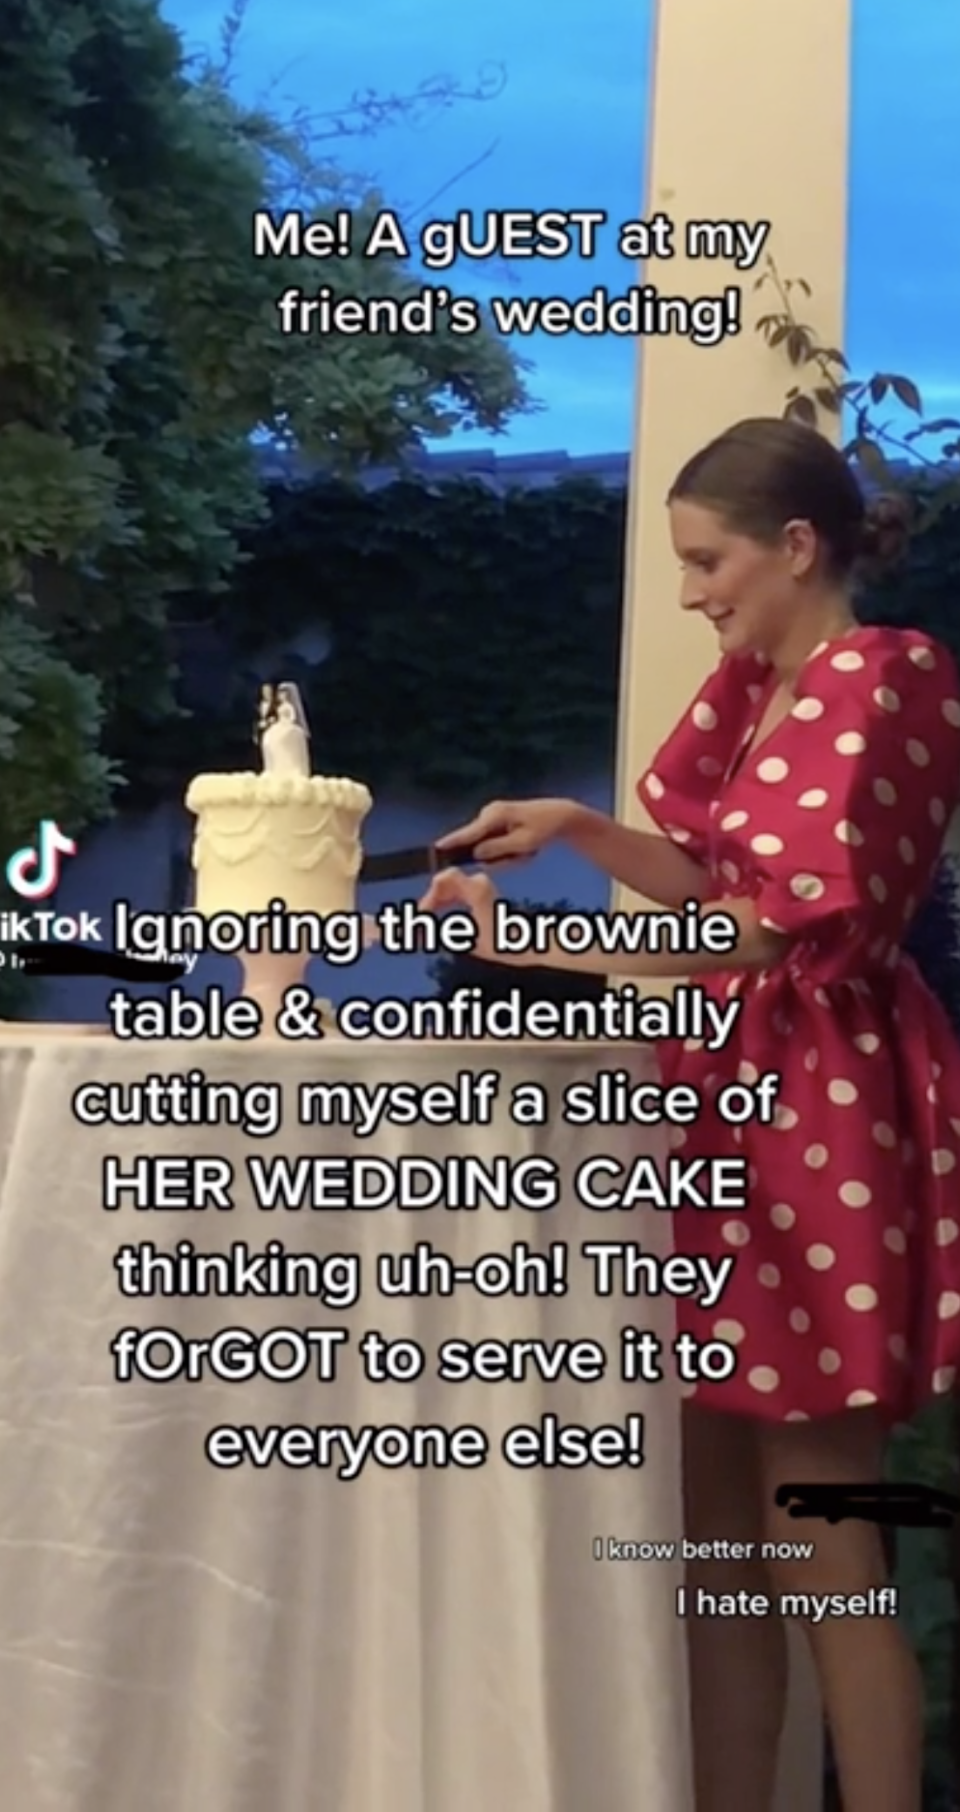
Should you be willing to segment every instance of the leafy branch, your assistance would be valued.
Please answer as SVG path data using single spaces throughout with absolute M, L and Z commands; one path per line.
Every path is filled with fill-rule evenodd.
M 859 468 L 869 485 L 886 490 L 904 489 L 903 461 L 909 461 L 921 483 L 925 476 L 937 487 L 918 526 L 924 526 L 960 500 L 960 420 L 946 416 L 927 421 L 919 388 L 911 378 L 896 373 L 877 373 L 863 380 L 852 375 L 848 360 L 840 349 L 823 344 L 818 332 L 798 315 L 795 297 L 811 298 L 812 292 L 806 280 L 784 278 L 771 255 L 753 288 L 771 290 L 780 306 L 760 316 L 754 325 L 771 349 L 782 349 L 799 378 L 786 393 L 784 416 L 820 427 L 823 416 L 837 418 L 850 411 L 854 432 L 842 449 L 846 458 Z M 918 420 L 916 426 L 904 432 L 877 418 L 876 411 L 891 398 Z M 925 452 L 922 442 L 935 444 Z
M 331 109 L 316 110 L 287 102 L 279 91 L 285 72 L 272 76 L 260 108 L 270 119 L 284 119 L 295 136 L 314 145 L 377 136 L 392 128 L 419 129 L 434 117 L 464 103 L 491 102 L 501 97 L 508 81 L 505 65 L 488 60 L 481 64 L 472 85 L 465 86 L 454 76 L 442 72 L 421 80 L 413 91 L 384 94 L 370 87 L 356 90 L 348 100 Z M 231 0 L 221 24 L 218 55 L 212 56 L 201 48 L 189 60 L 193 75 L 231 90 L 252 0 Z

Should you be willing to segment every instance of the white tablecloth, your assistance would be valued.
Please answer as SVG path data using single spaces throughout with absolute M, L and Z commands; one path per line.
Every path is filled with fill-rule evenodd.
M 416 1338 L 431 1355 L 443 1338 L 583 1337 L 602 1340 L 615 1358 L 623 1324 L 672 1334 L 666 1299 L 598 1297 L 578 1260 L 566 1297 L 381 1299 L 370 1294 L 347 1313 L 305 1300 L 121 1298 L 112 1261 L 120 1242 L 190 1238 L 204 1251 L 280 1237 L 297 1252 L 360 1252 L 363 1264 L 426 1239 L 463 1262 L 521 1241 L 635 1240 L 662 1252 L 668 1217 L 651 1212 L 596 1215 L 567 1197 L 552 1213 L 262 1213 L 240 1185 L 233 1213 L 107 1213 L 100 1203 L 104 1155 L 224 1154 L 242 1168 L 245 1154 L 550 1153 L 565 1171 L 593 1152 L 633 1158 L 660 1138 L 637 1127 L 521 1128 L 502 1110 L 490 1129 L 392 1128 L 360 1143 L 347 1130 L 308 1130 L 291 1121 L 273 1147 L 228 1129 L 82 1128 L 68 1105 L 80 1081 L 202 1069 L 213 1079 L 448 1081 L 458 1068 L 498 1068 L 504 1085 L 537 1079 L 553 1089 L 623 1064 L 649 1074 L 649 1058 L 634 1048 L 521 1047 L 120 1045 L 105 1037 L 54 1036 L 42 1031 L 0 1036 L 0 1801 L 5 1812 L 689 1812 L 687 1710 L 681 1626 L 673 1613 L 680 1570 L 672 1563 L 596 1561 L 594 1539 L 676 1541 L 680 1532 L 676 1386 L 603 1383 L 506 1386 L 437 1383 L 370 1385 L 350 1363 L 337 1383 L 115 1383 L 108 1344 L 122 1325 L 164 1326 L 201 1336 L 225 1327 L 330 1326 Z M 367 1471 L 350 1484 L 318 1470 L 215 1470 L 203 1456 L 205 1432 L 221 1423 L 482 1423 L 495 1456 L 481 1471 Z M 548 1413 L 589 1426 L 646 1416 L 646 1462 L 642 1468 L 512 1471 L 496 1455 L 500 1431 Z

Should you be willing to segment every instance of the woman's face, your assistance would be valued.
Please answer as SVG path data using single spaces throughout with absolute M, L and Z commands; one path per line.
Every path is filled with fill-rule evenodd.
M 669 505 L 671 537 L 682 571 L 681 608 L 700 611 L 714 625 L 722 654 L 772 654 L 796 620 L 798 602 L 797 581 L 810 577 L 816 558 L 816 539 L 808 523 L 788 523 L 777 546 L 769 546 L 730 529 L 718 513 L 692 502 L 677 499 Z

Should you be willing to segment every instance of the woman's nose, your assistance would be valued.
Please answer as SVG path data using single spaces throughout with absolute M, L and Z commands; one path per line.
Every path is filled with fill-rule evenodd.
M 682 581 L 680 598 L 681 608 L 688 611 L 703 608 L 705 600 L 702 586 L 695 576 L 691 577 L 685 575 Z

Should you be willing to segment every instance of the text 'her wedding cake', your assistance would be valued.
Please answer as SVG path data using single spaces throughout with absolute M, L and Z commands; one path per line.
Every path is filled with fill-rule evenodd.
M 361 827 L 374 802 L 368 788 L 349 779 L 314 776 L 311 772 L 308 729 L 297 686 L 287 683 L 262 689 L 257 733 L 263 772 L 199 775 L 191 782 L 186 795 L 187 808 L 198 818 L 192 854 L 196 880 L 196 909 L 206 917 L 266 911 L 272 902 L 282 900 L 288 912 L 309 912 L 324 916 L 356 910 L 356 885 L 362 862 Z

